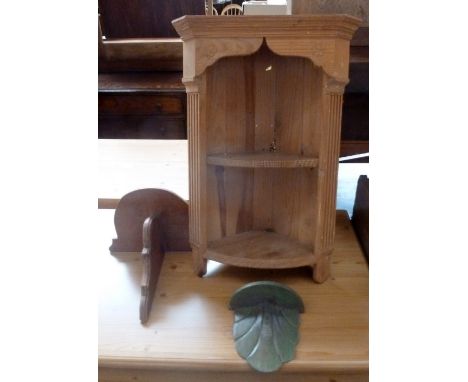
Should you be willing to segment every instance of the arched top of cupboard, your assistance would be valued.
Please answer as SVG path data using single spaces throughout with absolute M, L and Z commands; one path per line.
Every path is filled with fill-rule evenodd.
M 282 56 L 292 56 L 308 58 L 317 66 L 322 68 L 328 76 L 345 85 L 348 81 L 349 57 L 349 43 L 354 33 L 361 24 L 361 20 L 355 17 L 347 15 L 289 15 L 287 16 L 184 16 L 173 21 L 174 26 L 184 43 L 184 82 L 190 82 L 200 75 L 211 65 L 223 57 L 251 55 L 259 50 L 264 40 L 271 51 Z

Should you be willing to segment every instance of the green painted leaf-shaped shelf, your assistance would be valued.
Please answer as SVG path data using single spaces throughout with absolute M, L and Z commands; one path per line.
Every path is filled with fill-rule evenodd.
M 230 300 L 229 309 L 234 310 L 235 316 L 233 328 L 233 334 L 238 354 L 243 358 L 256 370 L 262 372 L 272 372 L 278 370 L 283 363 L 291 361 L 295 354 L 295 349 L 299 339 L 298 331 L 299 323 L 299 314 L 304 312 L 304 306 L 301 298 L 294 290 L 277 282 L 261 281 L 247 284 L 236 291 Z

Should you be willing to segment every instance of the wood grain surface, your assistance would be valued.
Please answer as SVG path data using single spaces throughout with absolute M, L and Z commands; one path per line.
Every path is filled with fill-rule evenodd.
M 296 0 L 292 0 L 292 14 L 331 14 L 338 13 L 347 14 L 361 18 L 364 25 L 369 25 L 369 0 Z
M 262 231 L 248 231 L 236 235 L 228 236 L 222 238 L 208 243 L 208 247 L 206 257 L 220 262 L 226 264 L 255 268 L 290 268 L 308 265 L 313 265 L 314 261 L 313 254 L 313 247 L 304 245 L 283 235 L 272 232 Z
M 112 211 L 102 209 L 99 213 L 100 231 L 100 248 L 96 258 L 102 276 L 99 282 L 99 369 L 100 381 L 160 380 L 169 381 L 190 381 L 234 380 L 303 381 L 322 382 L 367 381 L 368 367 L 368 269 L 346 213 L 341 211 L 337 216 L 336 243 L 329 282 L 322 284 L 311 283 L 308 268 L 281 270 L 259 270 L 230 267 L 209 261 L 207 274 L 203 279 L 193 275 L 190 253 L 166 253 L 149 320 L 145 326 L 140 325 L 138 314 L 142 266 L 139 252 L 118 258 L 109 256 L 107 246 L 113 234 Z M 228 301 L 236 289 L 250 281 L 269 280 L 283 283 L 297 291 L 305 303 L 305 313 L 301 315 L 300 338 L 295 359 L 286 365 L 277 373 L 265 376 L 254 372 L 236 353 L 232 336 L 233 313 L 228 309 Z
M 123 39 L 102 40 L 98 65 L 99 72 L 114 72 L 137 71 L 178 71 L 182 70 L 182 44 L 179 38 L 127 38 Z
M 294 155 L 278 153 L 258 152 L 260 153 L 213 154 L 208 156 L 207 163 L 211 165 L 230 167 L 266 168 L 315 168 L 318 162 L 318 159 L 313 157 L 307 157 L 299 155 Z
M 114 93 L 106 92 L 100 92 L 98 100 L 99 114 L 102 115 L 143 115 L 147 116 L 152 115 L 179 116 L 184 119 L 185 99 L 183 94 L 170 95 L 166 94 L 133 94 L 118 92 Z
M 159 94 L 164 92 L 185 93 L 185 88 L 181 81 L 182 77 L 182 72 L 167 72 L 145 73 L 131 73 L 100 73 L 98 77 L 98 92 L 101 93 L 143 93 L 157 93 Z
M 369 178 L 365 175 L 361 175 L 358 180 L 355 201 L 353 211 L 352 224 L 367 259 L 369 262 Z
M 98 3 L 101 17 L 103 33 L 108 38 L 126 38 L 157 37 L 174 37 L 177 35 L 171 25 L 171 20 L 187 14 L 198 14 L 202 15 L 205 13 L 203 0 L 185 0 L 181 1 L 169 0 L 134 0 L 130 1 L 126 0 L 99 0 Z
M 143 325 L 147 322 L 154 298 L 155 291 L 164 259 L 165 251 L 165 240 L 163 231 L 161 216 L 160 214 L 156 214 L 147 218 L 143 224 L 143 235 L 142 239 L 143 247 L 141 254 L 142 267 L 141 290 L 140 308 L 139 312 L 140 316 L 140 321 Z
M 143 247 L 143 233 L 147 218 L 157 216 L 158 222 L 164 242 L 164 251 L 182 251 L 190 249 L 188 238 L 188 206 L 185 201 L 173 193 L 165 190 L 148 188 L 150 189 L 145 189 L 135 190 L 125 195 L 120 201 L 115 211 L 114 220 L 115 227 L 117 234 L 117 238 L 112 240 L 112 244 L 109 249 L 111 253 L 118 252 L 129 252 L 142 251 Z M 148 238 L 148 246 L 151 235 L 147 234 Z
M 165 189 L 175 193 L 184 200 L 188 200 L 188 173 L 187 140 L 143 140 L 121 139 L 98 139 L 99 172 L 98 197 L 103 199 L 103 205 L 109 205 L 105 199 L 119 200 L 126 194 L 137 189 L 152 188 Z M 115 201 L 111 203 L 115 207 Z
M 270 37 L 278 37 L 282 38 L 299 36 L 303 38 L 318 37 L 327 37 L 332 38 L 339 37 L 350 40 L 354 32 L 361 23 L 359 18 L 343 14 L 322 14 L 318 15 L 300 15 L 278 16 L 259 16 L 227 17 L 220 20 L 217 16 L 198 16 L 187 15 L 171 21 L 174 27 L 183 41 L 196 37 L 204 37 L 208 38 L 212 37 L 221 38 L 234 37 L 238 38 L 258 36 L 262 35 L 267 38 Z

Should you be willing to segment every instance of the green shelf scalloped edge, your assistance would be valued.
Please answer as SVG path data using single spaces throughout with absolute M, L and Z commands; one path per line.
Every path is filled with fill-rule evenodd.
M 299 317 L 300 313 L 304 312 L 304 306 L 301 298 L 294 290 L 282 284 L 270 281 L 261 281 L 248 284 L 238 289 L 233 295 L 229 304 L 229 309 L 234 310 L 235 316 L 233 327 L 233 335 L 237 352 L 254 369 L 261 372 L 272 372 L 281 368 L 282 364 L 294 359 L 296 346 L 299 341 L 299 335 L 298 330 L 300 322 Z

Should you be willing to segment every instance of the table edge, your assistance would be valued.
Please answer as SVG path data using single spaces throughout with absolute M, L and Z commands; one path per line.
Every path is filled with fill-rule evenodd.
M 118 368 L 141 369 L 174 370 L 193 370 L 233 372 L 252 371 L 247 363 L 240 360 L 210 359 L 202 359 L 198 360 L 178 358 L 179 359 L 160 359 L 136 357 L 107 357 L 103 356 L 99 357 L 98 366 L 101 368 Z M 299 372 L 328 373 L 332 372 L 337 373 L 367 373 L 369 370 L 369 360 L 363 360 L 325 361 L 300 361 L 295 360 L 284 365 L 281 370 L 290 373 Z

